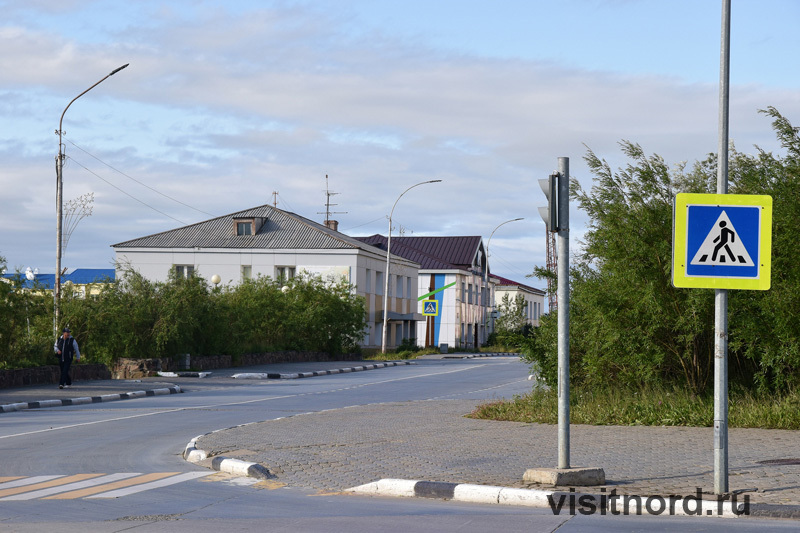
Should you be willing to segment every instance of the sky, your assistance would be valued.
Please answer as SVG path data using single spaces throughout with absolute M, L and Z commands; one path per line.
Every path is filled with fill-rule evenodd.
M 55 271 L 56 218 L 55 173 L 59 120 L 70 101 L 119 66 L 130 64 L 72 103 L 64 120 L 64 204 L 93 193 L 92 214 L 76 222 L 61 262 L 65 268 L 112 268 L 113 244 L 269 203 L 321 223 L 325 218 L 327 190 L 340 231 L 353 236 L 386 234 L 391 208 L 394 236 L 481 235 L 489 246 L 491 272 L 539 288 L 545 281 L 525 276 L 545 263 L 545 228 L 536 208 L 546 204 L 537 181 L 556 170 L 559 157 L 570 157 L 570 175 L 589 188 L 593 179 L 583 159 L 589 149 L 616 168 L 626 165 L 618 144 L 625 139 L 640 144 L 647 154 L 660 154 L 671 167 L 717 151 L 722 1 L 705 0 L 424 0 L 210 1 L 0 0 L 0 122 L 0 252 L 10 270 L 32 267 L 44 273 Z M 795 0 L 732 0 L 730 138 L 740 152 L 754 153 L 757 147 L 781 155 L 768 118 L 758 111 L 772 105 L 795 124 L 800 124 L 800 31 L 800 3 Z M 571 251 L 576 254 L 588 219 L 574 204 L 571 209 Z M 412 184 L 437 178 L 443 182 L 413 188 L 398 199 Z

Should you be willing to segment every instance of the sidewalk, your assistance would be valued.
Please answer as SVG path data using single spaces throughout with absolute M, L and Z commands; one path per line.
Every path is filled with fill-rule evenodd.
M 548 490 L 552 487 L 523 484 L 522 477 L 527 468 L 554 467 L 557 463 L 557 426 L 478 420 L 463 417 L 480 403 L 472 400 L 443 400 L 371 405 L 296 416 L 220 431 L 201 437 L 195 445 L 212 456 L 222 456 L 265 465 L 283 484 L 336 492 L 386 478 Z M 573 487 L 579 492 L 598 494 L 602 489 L 628 495 L 694 496 L 699 486 L 705 499 L 713 499 L 713 428 L 628 426 L 624 427 L 572 425 L 571 430 L 571 462 L 572 466 L 602 467 L 608 483 L 602 487 Z M 740 504 L 749 495 L 753 515 L 800 518 L 800 442 L 797 432 L 778 430 L 729 429 L 729 478 L 731 491 L 744 491 L 737 496 Z M 763 462 L 795 458 L 794 464 L 778 465 Z M 571 487 L 558 487 L 567 492 Z

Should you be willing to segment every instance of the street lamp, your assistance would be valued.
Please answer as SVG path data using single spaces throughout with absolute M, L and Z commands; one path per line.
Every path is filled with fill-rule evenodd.
M 56 133 L 59 137 L 59 151 L 56 161 L 56 171 L 57 175 L 56 192 L 57 224 L 56 269 L 54 283 L 54 334 L 57 335 L 57 331 L 59 315 L 60 289 L 61 273 L 62 243 L 63 203 L 63 183 L 62 179 L 63 175 L 64 150 L 62 141 L 64 116 L 71 105 L 79 98 L 104 81 L 111 76 L 127 67 L 130 64 L 125 64 L 111 72 L 103 78 L 71 100 L 62 113 L 59 123 L 59 127 Z
M 388 324 L 388 297 L 389 277 L 390 255 L 392 224 L 392 218 L 394 209 L 402 196 L 407 192 L 413 188 L 425 184 L 441 182 L 443 180 L 430 180 L 415 184 L 408 188 L 398 197 L 393 206 L 389 216 L 389 224 L 386 259 L 386 267 L 384 285 L 383 319 L 382 338 L 382 354 L 386 353 L 387 334 Z
M 489 265 L 488 261 L 489 257 L 489 246 L 492 238 L 495 232 L 502 226 L 511 222 L 519 221 L 524 220 L 525 217 L 508 220 L 496 226 L 490 235 L 489 239 L 486 246 L 486 263 L 484 269 L 484 284 L 486 295 L 487 302 L 484 302 L 484 307 L 488 309 L 489 290 L 488 281 L 488 271 Z M 487 327 L 489 323 L 489 320 L 485 320 Z M 486 333 L 488 339 L 489 332 Z

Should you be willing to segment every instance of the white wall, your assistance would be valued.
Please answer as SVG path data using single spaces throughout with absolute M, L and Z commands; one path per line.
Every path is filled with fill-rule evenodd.
M 519 293 L 525 297 L 526 315 L 527 323 L 533 326 L 538 327 L 540 323 L 540 318 L 544 308 L 544 294 L 534 293 L 516 286 L 503 285 L 496 287 L 495 298 L 495 306 L 499 311 L 499 306 L 503 299 L 504 295 L 508 294 L 511 301 L 513 301 Z
M 146 278 L 155 281 L 166 281 L 174 265 L 188 265 L 193 267 L 195 273 L 210 282 L 213 275 L 220 275 L 221 283 L 236 285 L 242 281 L 242 265 L 252 266 L 252 277 L 264 276 L 275 279 L 276 267 L 283 266 L 294 267 L 297 275 L 304 266 L 313 272 L 323 273 L 333 271 L 350 273 L 348 281 L 355 286 L 357 294 L 365 298 L 369 331 L 361 346 L 365 348 L 381 348 L 381 335 L 384 284 L 375 282 L 379 272 L 382 277 L 386 267 L 385 256 L 356 248 L 327 250 L 257 250 L 205 249 L 190 251 L 182 249 L 130 249 L 116 248 L 117 280 L 121 274 L 119 267 L 128 264 Z M 418 264 L 393 256 L 390 267 L 391 277 L 389 309 L 401 313 L 414 313 L 416 308 Z M 395 335 L 396 329 L 390 322 L 387 346 L 393 348 L 403 340 Z M 395 280 L 398 275 L 403 278 L 403 298 L 397 298 Z M 410 279 L 411 293 L 407 294 L 407 287 Z M 404 331 L 409 331 L 409 325 L 404 323 Z

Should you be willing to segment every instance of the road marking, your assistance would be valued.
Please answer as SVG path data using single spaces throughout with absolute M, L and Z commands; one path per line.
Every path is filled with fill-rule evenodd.
M 172 477 L 132 487 L 111 491 L 87 497 L 89 498 L 116 498 L 144 491 L 167 486 L 178 483 L 214 474 L 214 470 L 209 472 L 191 472 L 182 474 Z
M 51 480 L 35 483 L 30 485 L 20 486 L 9 488 L 2 488 L 0 485 L 0 499 L 11 499 L 6 497 L 12 496 L 33 490 L 45 489 L 61 485 L 65 485 L 104 475 L 102 474 L 77 474 L 70 476 L 52 476 Z
M 37 476 L 26 478 L 16 478 L 12 481 L 0 483 L 0 501 L 44 499 L 52 499 L 115 498 L 171 485 L 214 474 L 213 470 L 187 473 L 173 472 L 165 472 L 145 474 L 137 473 L 117 473 L 111 474 L 97 473 L 89 474 Z
M 29 500 L 49 497 L 51 495 L 84 488 L 85 487 L 92 487 L 125 478 L 138 475 L 134 473 L 120 473 L 107 475 L 103 474 L 94 474 L 92 478 L 66 484 L 53 485 L 48 488 L 21 493 L 3 498 L 1 500 Z M 60 479 L 59 481 L 67 481 L 70 477 Z M 82 474 L 88 476 L 91 474 Z
M 408 376 L 358 384 L 331 390 L 272 396 L 253 400 L 229 402 L 168 409 L 133 415 L 117 417 L 89 422 L 52 427 L 45 429 L 36 430 L 0 436 L 0 440 L 4 439 L 55 431 L 89 426 L 111 422 L 122 421 L 145 417 L 192 410 L 209 409 L 239 405 L 244 405 L 269 401 L 321 394 L 325 394 L 401 381 L 416 379 L 465 371 L 478 370 L 490 363 L 484 363 L 450 370 L 430 372 L 424 374 Z M 415 368 L 410 366 L 402 368 Z

